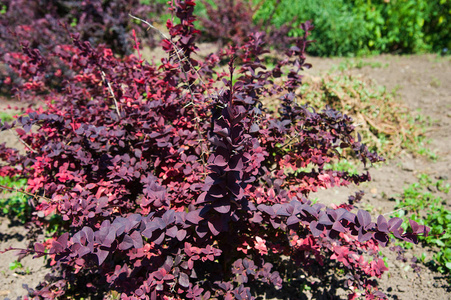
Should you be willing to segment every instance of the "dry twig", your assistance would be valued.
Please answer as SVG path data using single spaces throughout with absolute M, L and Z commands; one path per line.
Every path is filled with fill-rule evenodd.
M 116 110 L 117 113 L 119 118 L 121 118 L 119 107 L 117 100 L 113 91 L 112 87 L 110 83 L 106 78 L 106 76 L 103 70 L 101 70 L 101 72 L 102 80 L 107 83 L 107 86 L 110 93 L 111 94 L 115 104 Z

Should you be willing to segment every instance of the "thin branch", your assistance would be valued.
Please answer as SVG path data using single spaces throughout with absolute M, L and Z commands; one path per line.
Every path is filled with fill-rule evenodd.
M 36 199 L 37 198 L 41 198 L 49 202 L 53 201 L 51 199 L 44 196 L 39 196 L 35 194 L 30 193 L 22 189 L 17 188 L 13 187 L 9 187 L 4 185 L 0 185 L 0 189 L 6 190 L 12 192 L 18 192 L 32 197 Z
M 154 26 L 148 22 L 142 19 L 137 17 L 130 14 L 129 15 L 130 17 L 134 19 L 138 20 L 146 24 L 149 28 L 147 30 L 150 28 L 154 29 L 155 30 L 164 38 L 169 40 L 169 39 L 164 33 L 159 30 Z
M 198 80 L 203 84 L 205 85 L 205 83 L 202 79 L 202 78 L 195 67 L 194 69 L 194 67 L 186 56 L 182 59 L 179 54 L 182 53 L 183 57 L 184 55 L 182 49 L 179 49 L 171 39 L 171 38 L 162 32 L 157 28 L 148 22 L 142 19 L 137 17 L 130 14 L 129 15 L 130 17 L 134 19 L 138 20 L 144 23 L 150 27 L 147 30 L 151 28 L 158 32 L 164 39 L 168 40 L 171 44 L 176 50 L 177 51 L 174 51 L 178 58 L 179 62 L 181 62 L 186 61 L 190 66 L 191 70 L 192 70 L 197 74 L 197 78 L 196 81 Z M 186 74 L 182 67 L 182 69 L 186 76 Z M 194 82 L 191 84 L 194 84 L 195 80 Z
M 106 76 L 103 70 L 101 70 L 101 74 L 103 81 L 107 83 L 107 86 L 109 91 L 113 98 L 115 104 L 116 110 L 117 113 L 119 118 L 121 117 L 118 103 L 114 93 L 112 87 L 110 83 L 106 78 Z
M 148 22 L 144 20 L 130 14 L 128 15 L 132 18 L 138 20 L 148 25 L 148 29 L 151 28 L 157 31 L 162 37 L 170 42 L 175 49 L 174 53 L 177 55 L 178 61 L 180 65 L 179 69 L 182 71 L 187 81 L 189 77 L 186 71 L 181 64 L 183 62 L 187 62 L 189 65 L 191 70 L 195 72 L 197 76 L 196 80 L 192 83 L 188 84 L 187 87 L 191 96 L 191 102 L 193 106 L 193 110 L 196 122 L 195 123 L 196 130 L 200 138 L 203 136 L 198 123 L 197 120 L 200 120 L 194 101 L 195 97 L 196 99 L 194 92 L 191 87 L 198 79 L 202 84 L 206 85 L 202 79 L 196 68 L 192 65 L 188 57 L 184 55 L 183 50 L 178 48 L 176 44 L 166 35 L 154 26 Z M 209 154 L 208 147 L 206 147 L 207 155 Z M 202 159 L 205 165 L 204 157 L 202 155 Z M 181 55 L 185 57 L 182 58 Z
M 17 135 L 17 133 L 16 133 L 11 129 L 9 129 L 10 131 L 20 142 L 34 153 L 36 153 L 38 152 L 34 149 L 28 144 Z

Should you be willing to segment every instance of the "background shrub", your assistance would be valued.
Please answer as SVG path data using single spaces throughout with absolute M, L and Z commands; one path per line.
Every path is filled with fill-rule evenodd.
M 365 21 L 362 14 L 354 14 L 352 10 L 352 4 L 348 3 L 344 0 L 306 1 L 270 0 L 272 1 L 265 1 L 260 9 L 255 16 L 256 21 L 270 22 L 277 27 L 281 26 L 295 17 L 297 17 L 293 28 L 290 33 L 295 36 L 303 35 L 299 24 L 305 20 L 312 20 L 316 29 L 312 33 L 312 38 L 316 41 L 309 50 L 309 54 L 324 56 L 338 56 L 354 54 L 361 54 L 364 52 L 367 30 L 365 27 Z
M 327 56 L 351 56 L 367 54 L 390 53 L 418 53 L 430 51 L 444 53 L 450 48 L 451 32 L 451 23 L 450 2 L 445 0 L 392 0 L 388 1 L 378 0 L 368 1 L 364 0 L 308 1 L 269 0 L 264 2 L 254 16 L 254 22 L 264 21 L 279 26 L 291 21 L 294 16 L 299 16 L 294 26 L 305 20 L 313 20 L 315 27 L 311 37 L 317 41 L 309 51 L 312 55 Z M 296 25 L 290 33 L 295 36 L 302 35 L 302 31 Z
M 23 47 L 33 50 L 36 57 L 43 56 L 47 58 L 41 64 L 49 67 L 43 82 L 53 88 L 62 86 L 61 79 L 71 73 L 68 66 L 60 64 L 60 61 L 54 59 L 55 55 L 48 55 L 59 47 L 72 43 L 70 34 L 78 34 L 81 39 L 89 41 L 94 45 L 103 44 L 112 49 L 118 55 L 130 55 L 133 51 L 134 39 L 132 35 L 132 29 L 136 30 L 141 38 L 148 46 L 156 46 L 156 40 L 133 21 L 128 14 L 132 12 L 142 15 L 148 15 L 151 11 L 158 12 L 165 6 L 159 3 L 143 4 L 138 0 L 128 1 L 123 0 L 113 1 L 96 0 L 78 1 L 62 1 L 40 0 L 36 1 L 16 0 L 2 1 L 0 8 L 0 57 L 5 64 L 0 64 L 0 93 L 7 96 L 11 96 L 11 92 L 23 83 L 19 75 L 27 65 L 25 64 L 15 71 L 7 66 L 23 63 Z M 29 98 L 22 94 L 19 98 L 23 100 Z
M 105 44 L 119 54 L 130 54 L 133 49 L 131 33 L 133 22 L 128 15 L 131 12 L 142 15 L 160 11 L 164 6 L 158 3 L 143 4 L 140 0 L 126 1 L 120 1 L 89 0 L 80 2 L 76 1 L 60 1 L 40 0 L 36 1 L 16 0 L 2 1 L 0 23 L 0 54 L 20 50 L 20 43 L 25 43 L 32 48 L 37 48 L 42 52 L 53 50 L 55 46 L 71 42 L 68 33 L 78 33 L 83 40 L 87 40 L 94 45 Z M 148 37 L 148 43 L 152 46 L 152 38 L 144 31 L 140 31 L 142 38 Z M 139 30 L 139 26 L 133 26 L 134 29 Z

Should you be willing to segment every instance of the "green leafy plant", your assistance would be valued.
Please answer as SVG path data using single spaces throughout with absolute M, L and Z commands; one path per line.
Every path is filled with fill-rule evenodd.
M 23 264 L 20 261 L 16 260 L 12 262 L 9 265 L 9 269 L 12 270 L 21 269 L 23 268 Z
M 341 72 L 346 71 L 352 69 L 361 69 L 365 67 L 376 68 L 385 68 L 389 66 L 389 63 L 382 64 L 381 62 L 374 62 L 361 59 L 347 58 L 346 59 L 342 61 L 337 65 L 335 65 L 331 68 L 330 73 L 332 73 L 335 71 L 339 71 Z
M 279 0 L 264 1 L 262 6 L 256 13 L 254 19 L 279 26 L 283 26 L 287 21 L 297 17 L 295 25 L 299 25 L 304 20 L 314 20 L 315 25 L 315 29 L 311 37 L 317 41 L 309 50 L 310 54 L 322 56 L 350 56 L 354 55 L 365 54 L 364 41 L 368 33 L 365 27 L 365 21 L 362 14 L 355 14 L 352 9 L 353 5 L 344 0 L 334 0 L 312 1 L 303 0 L 299 1 Z M 295 27 L 290 33 L 294 36 L 302 36 L 302 29 L 298 26 L 293 26 Z
M 10 114 L 6 112 L 0 112 L 0 121 L 1 123 L 5 122 L 9 122 L 13 120 L 13 116 Z
M 451 47 L 450 37 L 451 31 L 451 2 L 446 0 L 392 0 L 388 1 L 354 0 L 300 0 L 296 1 L 282 0 L 269 0 L 264 2 L 262 6 L 256 13 L 253 19 L 257 22 L 263 20 L 280 27 L 297 15 L 299 24 L 302 20 L 312 19 L 315 23 L 316 28 L 312 35 L 317 42 L 311 50 L 311 54 L 323 56 L 353 56 L 384 53 L 418 53 L 432 51 L 446 54 Z M 290 33 L 295 36 L 302 36 L 302 29 L 294 28 Z
M 441 193 L 448 194 L 450 189 L 450 184 L 442 180 L 432 180 L 427 174 L 421 174 L 418 181 L 405 188 L 403 194 L 396 198 L 396 216 L 404 218 L 405 220 L 410 219 L 422 224 L 428 224 L 432 230 L 427 237 L 422 236 L 418 239 L 427 246 L 436 246 L 438 250 L 433 257 L 433 264 L 436 265 L 439 271 L 446 274 L 451 275 L 451 212 L 446 206 L 446 201 L 436 194 Z M 423 254 L 418 260 L 425 262 L 427 257 Z
M 358 172 L 355 163 L 350 160 L 344 159 L 341 160 L 334 163 L 327 164 L 325 165 L 325 169 L 333 170 L 335 171 L 346 172 L 353 175 L 358 174 Z
M 19 179 L 12 177 L 5 176 L 7 177 L 0 177 L 0 186 L 4 187 L 2 191 L 2 196 L 0 199 L 0 213 L 9 217 L 18 219 L 22 222 L 26 222 L 31 216 L 31 208 L 28 202 L 30 198 L 30 196 L 14 191 L 16 190 L 24 188 L 26 185 L 27 180 L 22 178 L 23 179 Z

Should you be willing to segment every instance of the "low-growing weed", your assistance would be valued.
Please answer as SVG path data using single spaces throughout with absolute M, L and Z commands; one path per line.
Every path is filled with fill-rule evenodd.
M 337 65 L 335 65 L 331 68 L 330 72 L 339 71 L 345 71 L 351 69 L 361 69 L 368 66 L 368 67 L 373 68 L 387 68 L 389 65 L 389 63 L 382 64 L 381 62 L 375 62 L 365 61 L 361 59 L 358 60 L 354 59 L 346 59 L 342 61 Z
M 413 135 L 413 142 L 408 139 L 404 139 L 403 143 L 410 152 L 419 154 L 419 155 L 427 157 L 433 161 L 435 161 L 438 159 L 438 155 L 429 147 L 431 141 L 424 136 L 426 132 L 428 127 L 430 127 L 433 123 L 430 117 L 426 117 L 421 114 L 421 110 L 420 109 L 416 111 L 415 115 L 407 115 L 407 121 L 411 126 L 411 128 L 415 128 L 419 134 Z M 413 133 L 411 131 L 407 131 L 406 137 L 410 137 Z
M 23 268 L 23 264 L 20 261 L 16 260 L 12 262 L 9 265 L 9 269 L 12 270 L 21 269 Z
M 441 80 L 436 77 L 433 77 L 430 82 L 430 85 L 435 88 L 439 88 L 442 84 Z
M 18 260 L 15 260 L 9 264 L 9 269 L 13 271 L 15 271 L 15 273 L 22 274 L 30 275 L 31 273 L 31 271 L 29 267 L 27 267 L 25 268 L 23 264 Z
M 421 174 L 418 181 L 405 188 L 403 194 L 396 198 L 396 211 L 395 215 L 406 220 L 410 219 L 422 224 L 427 224 L 431 229 L 430 235 L 419 237 L 419 239 L 424 245 L 431 246 L 436 246 L 439 250 L 433 255 L 433 263 L 440 272 L 451 275 L 451 212 L 446 206 L 446 201 L 436 194 L 440 192 L 448 195 L 450 188 L 450 184 L 441 179 L 437 180 L 432 180 L 427 174 Z M 425 253 L 417 259 L 423 262 L 427 262 Z M 410 247 L 406 244 L 405 246 Z
M 345 172 L 349 173 L 350 175 L 354 175 L 358 174 L 357 168 L 355 164 L 350 160 L 344 159 L 334 163 L 326 164 L 325 169 L 327 170 L 331 170 Z
M 0 112 L 0 121 L 1 123 L 6 122 L 11 122 L 13 120 L 13 116 L 9 113 L 5 112 Z
M 0 199 L 0 213 L 7 216 L 12 218 L 16 218 L 22 222 L 24 222 L 30 218 L 31 208 L 28 203 L 30 196 L 25 195 L 19 192 L 9 191 L 5 189 L 2 191 L 2 195 Z M 25 187 L 27 179 L 17 179 L 9 177 L 0 177 L 0 186 L 4 186 L 13 190 L 18 189 Z

